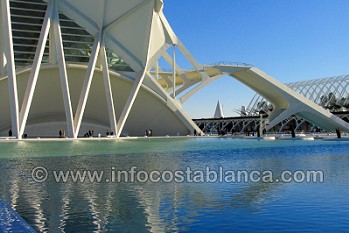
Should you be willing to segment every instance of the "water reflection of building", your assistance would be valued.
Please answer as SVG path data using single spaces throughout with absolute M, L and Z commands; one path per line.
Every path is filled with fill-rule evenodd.
M 346 164 L 338 165 L 338 158 L 334 155 L 317 155 L 316 159 L 312 156 L 303 156 L 304 149 L 295 147 L 285 148 L 281 147 L 269 148 L 261 147 L 262 155 L 255 149 L 234 150 L 234 143 L 230 147 L 232 155 L 220 156 L 206 149 L 211 147 L 197 149 L 190 155 L 190 150 L 184 155 L 180 152 L 174 153 L 147 150 L 146 155 L 139 151 L 125 156 L 121 154 L 111 155 L 96 154 L 101 148 L 96 148 L 78 156 L 67 156 L 71 151 L 69 142 L 63 142 L 59 146 L 66 146 L 68 152 L 59 155 L 32 157 L 30 153 L 24 154 L 13 154 L 7 158 L 1 158 L 0 163 L 1 170 L 0 183 L 1 187 L 0 196 L 7 202 L 29 222 L 36 230 L 44 232 L 51 229 L 64 232 L 89 231 L 103 232 L 107 230 L 116 231 L 123 229 L 130 229 L 137 232 L 148 231 L 152 232 L 167 231 L 185 231 L 203 219 L 207 213 L 218 216 L 233 212 L 255 213 L 263 210 L 268 204 L 282 197 L 284 188 L 301 187 L 302 184 L 286 183 L 205 183 L 201 184 L 187 183 L 105 183 L 55 183 L 52 177 L 42 183 L 35 183 L 31 177 L 31 172 L 34 167 L 41 166 L 46 167 L 48 171 L 86 169 L 93 171 L 110 171 L 110 166 L 115 166 L 121 170 L 128 170 L 132 166 L 136 166 L 141 170 L 184 170 L 188 166 L 197 169 L 204 169 L 208 164 L 213 169 L 221 164 L 225 169 L 238 170 L 244 169 L 251 170 L 271 170 L 277 174 L 284 170 L 307 170 L 316 168 L 325 171 L 327 184 L 348 185 L 349 180 L 345 180 L 346 184 L 338 184 L 338 174 L 343 177 L 349 176 Z M 187 147 L 187 140 L 170 142 L 175 144 L 178 149 Z M 34 142 L 24 142 L 19 145 L 23 150 L 31 148 Z M 267 156 L 272 149 L 275 156 Z M 78 143 L 80 147 L 85 147 L 85 143 Z M 162 141 L 165 149 L 169 144 Z M 278 153 L 282 154 L 281 158 L 277 157 Z M 128 147 L 134 144 L 130 141 Z M 254 157 L 246 159 L 248 155 Z M 112 142 L 106 142 L 113 146 Z M 322 146 L 327 148 L 328 144 Z M 313 184 L 317 186 L 322 184 Z
M 160 216 L 160 190 L 153 196 L 151 185 L 147 184 L 99 183 L 55 183 L 51 176 L 47 182 L 35 183 L 31 177 L 31 171 L 35 165 L 46 167 L 49 172 L 54 170 L 85 169 L 109 172 L 112 164 L 118 165 L 118 169 L 128 170 L 129 162 L 120 165 L 118 160 L 107 156 L 107 162 L 98 162 L 97 157 L 76 156 L 68 157 L 38 158 L 19 155 L 1 162 L 7 167 L 3 170 L 0 181 L 2 187 L 1 197 L 9 203 L 18 212 L 22 215 L 27 222 L 40 232 L 45 232 L 49 229 L 64 232 L 75 232 L 83 230 L 89 231 L 104 232 L 108 229 L 114 231 L 125 229 L 132 229 L 138 232 L 148 231 L 155 232 L 163 231 L 166 227 Z M 163 165 L 160 161 L 164 162 L 168 167 L 178 169 L 178 161 L 171 159 L 166 160 L 150 160 L 139 163 L 134 161 L 139 168 L 155 170 Z M 172 187 L 168 191 L 172 193 Z

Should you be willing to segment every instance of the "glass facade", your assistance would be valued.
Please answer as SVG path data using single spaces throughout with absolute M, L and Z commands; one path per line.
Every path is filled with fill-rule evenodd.
M 32 0 L 28 1 L 18 0 L 10 0 L 14 50 L 16 67 L 22 67 L 32 64 L 34 59 L 36 48 L 38 44 L 41 29 L 44 19 L 47 6 L 46 2 L 39 0 Z M 94 37 L 72 20 L 60 13 L 60 21 L 66 63 L 88 63 L 91 53 L 91 49 L 94 42 Z M 119 58 L 113 51 L 107 50 L 108 63 L 111 69 L 117 71 L 133 71 L 121 58 Z M 45 50 L 42 63 L 50 63 L 50 52 L 49 39 L 48 41 Z

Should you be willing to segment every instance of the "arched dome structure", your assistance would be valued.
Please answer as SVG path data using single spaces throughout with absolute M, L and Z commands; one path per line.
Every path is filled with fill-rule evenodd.
M 349 75 L 339 75 L 341 76 L 336 76 L 324 78 L 305 81 L 294 82 L 286 84 L 289 87 L 295 91 L 301 94 L 315 103 L 332 112 L 341 112 L 349 110 Z M 266 100 L 262 95 L 256 94 L 252 99 L 246 109 L 246 114 L 250 116 L 258 115 L 259 111 L 263 111 L 267 112 L 272 109 L 272 103 Z

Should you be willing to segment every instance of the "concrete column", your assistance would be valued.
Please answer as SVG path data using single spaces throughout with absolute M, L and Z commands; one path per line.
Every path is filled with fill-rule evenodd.
M 176 99 L 176 46 L 174 43 L 173 47 L 172 52 L 173 70 L 173 98 Z
M 54 29 L 53 27 L 50 28 L 49 37 L 49 63 L 52 64 L 57 65 L 58 63 L 57 55 L 55 46 L 55 42 Z
M 133 87 L 129 96 L 124 107 L 119 120 L 117 128 L 118 128 L 118 132 L 116 135 L 116 137 L 120 137 L 121 134 L 125 124 L 130 112 L 133 105 L 135 101 L 142 84 L 146 74 L 146 70 L 144 70 L 141 74 L 137 74 L 139 75 L 136 79 L 133 85 Z
M 97 59 L 99 53 L 100 47 L 101 42 L 102 32 L 99 32 L 96 38 L 91 52 L 91 56 L 89 62 L 86 74 L 82 88 L 75 117 L 74 119 L 75 133 L 74 138 L 77 138 L 79 133 L 80 128 L 86 105 L 89 94 L 92 81 L 96 65 Z
M 41 31 L 33 63 L 31 71 L 26 89 L 24 96 L 22 105 L 20 113 L 20 134 L 23 135 L 29 112 L 32 102 L 36 85 L 37 83 L 39 73 L 47 39 L 49 33 L 52 15 L 53 13 L 53 3 L 51 0 L 48 5 Z
M 113 96 L 110 79 L 109 70 L 107 61 L 105 45 L 103 41 L 102 43 L 100 51 L 101 64 L 102 62 L 103 75 L 105 90 L 106 97 L 107 103 L 109 120 L 110 124 L 111 131 L 116 135 L 118 135 L 117 121 L 116 118 L 114 103 Z
M 6 71 L 5 69 L 6 63 L 5 51 L 3 50 L 5 49 L 4 42 L 4 35 L 5 35 L 3 31 L 4 31 L 3 21 L 2 23 L 1 21 L 0 26 L 0 76 L 1 76 L 5 75 Z M 2 4 L 0 4 L 0 12 L 2 12 Z
M 13 44 L 12 35 L 11 18 L 10 9 L 10 4 L 9 0 L 1 0 L 1 10 L 3 27 L 5 51 L 6 57 L 8 62 L 7 67 L 8 80 L 9 88 L 9 95 L 11 113 L 11 117 L 12 133 L 16 138 L 21 139 L 21 135 L 19 133 L 19 113 L 18 100 L 17 85 L 15 65 L 14 56 Z
M 73 115 L 70 94 L 69 85 L 66 66 L 65 57 L 63 48 L 63 44 L 60 24 L 59 20 L 59 16 L 57 6 L 57 1 L 55 1 L 54 8 L 53 17 L 53 24 L 55 39 L 55 46 L 57 54 L 57 58 L 59 66 L 60 74 L 61 85 L 66 117 L 67 129 L 67 136 L 70 138 L 74 138 L 75 132 L 73 120 Z

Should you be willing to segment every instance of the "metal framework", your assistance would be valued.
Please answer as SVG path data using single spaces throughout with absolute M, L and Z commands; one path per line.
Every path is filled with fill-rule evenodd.
M 306 81 L 294 82 L 286 84 L 289 87 L 313 101 L 320 106 L 334 113 L 344 121 L 349 122 L 349 116 L 348 112 L 349 104 L 349 75 L 343 75 Z M 194 121 L 204 132 L 217 133 L 221 129 L 226 131 L 226 133 L 242 133 L 257 131 L 259 128 L 260 120 L 255 117 L 259 117 L 260 113 L 267 114 L 272 112 L 273 108 L 273 104 L 257 93 L 252 99 L 245 110 L 240 112 L 241 117 L 218 119 L 194 119 Z M 321 127 L 306 120 L 301 117 L 293 115 L 283 120 L 268 131 L 279 133 L 290 131 L 292 127 L 295 131 L 312 132 L 322 131 Z
M 315 103 L 332 112 L 337 112 L 348 111 L 349 107 L 349 75 L 340 75 L 342 76 L 337 76 L 325 78 L 306 81 L 294 82 L 286 84 L 286 85 L 307 98 L 315 102 Z M 273 109 L 272 103 L 266 100 L 262 95 L 256 94 L 252 99 L 248 105 L 245 112 L 242 114 L 250 116 L 254 116 L 258 115 L 260 111 L 268 113 Z
M 244 116 L 240 117 L 231 117 L 216 119 L 217 118 L 196 119 L 192 119 L 205 134 L 217 134 L 246 135 L 251 135 L 255 134 L 262 129 L 262 131 L 266 128 L 266 124 L 267 118 L 265 117 L 261 119 L 257 116 Z M 302 118 L 295 115 L 293 115 L 286 119 L 285 119 L 267 131 L 270 133 L 274 133 L 278 134 L 291 133 L 292 129 L 297 132 L 304 132 L 308 133 L 325 132 L 320 127 Z M 349 122 L 349 112 L 336 112 L 335 115 L 340 118 L 345 122 Z
M 234 118 L 211 119 L 194 119 L 194 121 L 202 131 L 206 134 L 232 134 L 230 135 L 247 133 L 248 132 L 255 133 L 259 130 L 261 121 L 258 117 L 238 117 Z

